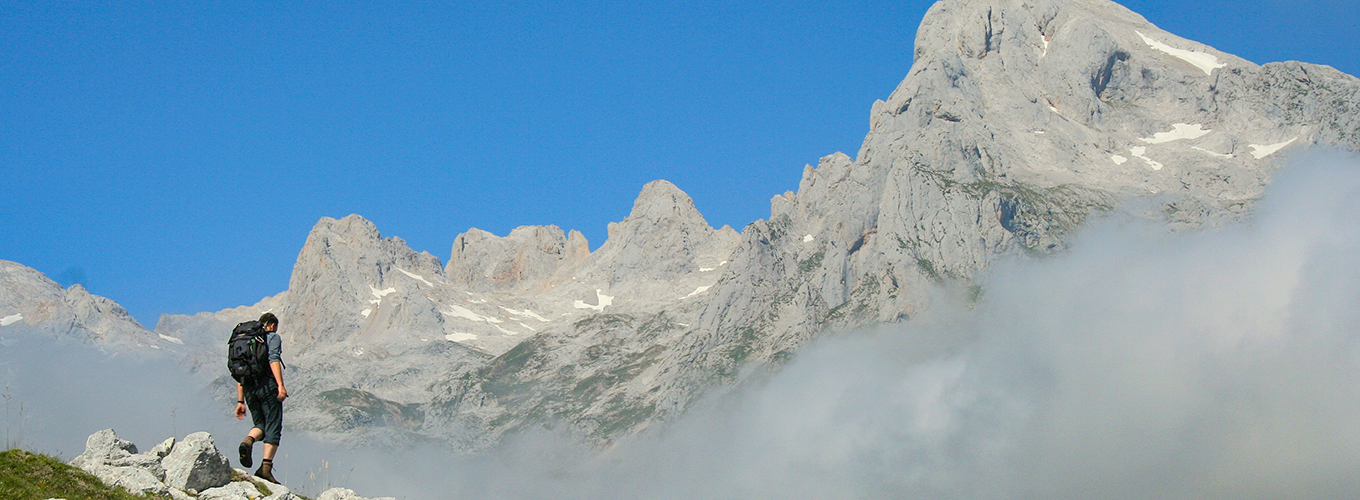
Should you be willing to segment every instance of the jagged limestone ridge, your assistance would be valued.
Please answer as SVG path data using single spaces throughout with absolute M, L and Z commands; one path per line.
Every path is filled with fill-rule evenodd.
M 730 228 L 712 229 L 699 213 L 688 196 L 669 182 L 657 181 L 644 186 L 628 218 L 610 226 L 610 239 L 581 264 L 563 268 L 553 280 L 560 283 L 584 283 L 588 290 L 598 286 L 617 297 L 599 312 L 535 335 L 477 370 L 451 381 L 427 407 L 427 429 L 462 443 L 471 435 L 493 440 L 506 431 L 556 420 L 568 422 L 583 435 L 603 441 L 647 423 L 663 404 L 649 398 L 666 375 L 657 369 L 679 354 L 669 350 L 685 335 L 692 333 L 706 291 L 718 278 L 740 236 Z M 584 306 L 603 306 L 582 301 Z
M 513 230 L 505 237 L 498 237 L 491 233 L 473 228 L 455 238 L 446 272 L 453 282 L 472 291 L 531 292 L 545 291 L 547 280 L 564 267 L 577 264 L 589 256 L 588 240 L 580 232 L 573 230 L 568 234 L 556 226 L 522 226 Z
M 1255 64 L 1164 32 L 1116 3 L 1093 0 L 1023 2 L 957 0 L 936 3 L 920 25 L 914 68 L 888 99 L 874 104 L 870 131 L 856 160 L 838 153 L 805 170 L 798 191 L 773 198 L 770 220 L 750 224 L 720 281 L 708 291 L 700 320 L 636 376 L 609 379 L 622 407 L 598 427 L 624 433 L 684 407 L 711 387 L 740 380 L 748 364 L 779 363 L 825 329 L 906 319 L 924 305 L 924 288 L 968 280 L 998 257 L 1009 254 L 1040 256 L 1062 250 L 1069 235 L 1088 219 L 1133 198 L 1149 199 L 1163 208 L 1135 215 L 1162 219 L 1173 225 L 1191 227 L 1243 218 L 1278 164 L 1279 148 L 1289 145 L 1357 146 L 1356 79 L 1327 68 L 1299 63 Z M 615 318 L 609 327 L 637 334 L 630 326 L 644 318 Z M 504 370 L 526 384 L 551 380 L 521 376 L 529 371 Z M 653 371 L 671 375 L 639 385 Z M 525 344 L 522 357 L 545 348 Z M 977 289 L 962 285 L 960 292 L 976 298 Z M 647 352 L 637 343 L 631 353 Z
M 91 344 L 99 347 L 133 353 L 145 351 L 174 350 L 179 346 L 173 340 L 161 338 L 147 330 L 130 315 L 122 306 L 107 298 L 89 293 L 80 283 L 65 288 L 39 271 L 15 262 L 0 260 L 0 335 L 32 334 L 38 332 L 62 339 Z

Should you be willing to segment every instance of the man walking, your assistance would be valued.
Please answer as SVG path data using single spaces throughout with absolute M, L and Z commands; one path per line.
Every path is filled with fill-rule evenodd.
M 281 340 L 277 333 L 278 319 L 273 313 L 265 313 L 256 321 L 242 323 L 236 327 L 229 345 L 229 366 L 237 380 L 238 403 L 235 412 L 238 419 L 243 419 L 248 409 L 253 421 L 253 426 L 238 448 L 240 464 L 249 470 L 253 462 L 253 444 L 257 441 L 263 441 L 263 460 L 253 475 L 277 484 L 272 474 L 273 462 L 281 437 L 283 402 L 288 396 L 282 377 Z

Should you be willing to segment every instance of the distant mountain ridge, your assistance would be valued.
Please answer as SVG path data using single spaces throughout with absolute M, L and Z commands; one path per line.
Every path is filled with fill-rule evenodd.
M 95 342 L 133 348 L 172 345 L 193 369 L 226 388 L 219 359 L 225 332 L 235 323 L 270 310 L 281 317 L 297 417 L 290 425 L 349 440 L 400 443 L 436 437 L 469 449 L 492 446 L 504 432 L 553 421 L 567 422 L 579 434 L 602 443 L 665 421 L 691 407 L 700 396 L 735 385 L 755 369 L 778 365 L 819 335 L 855 327 L 908 320 L 929 306 L 934 289 L 975 296 L 972 279 L 998 257 L 1058 253 L 1088 218 L 1114 211 L 1187 229 L 1245 219 L 1287 151 L 1308 145 L 1360 149 L 1360 80 L 1325 66 L 1295 62 L 1256 64 L 1161 30 L 1126 8 L 1105 0 L 944 0 L 932 6 L 918 29 L 912 69 L 887 99 L 873 103 L 868 134 L 855 159 L 837 152 L 804 169 L 798 191 L 772 197 L 770 219 L 754 221 L 741 232 L 710 227 L 685 193 L 664 180 L 645 185 L 627 219 L 609 226 L 609 239 L 593 253 L 581 233 L 550 226 L 525 226 L 502 238 L 474 228 L 456 237 L 448 261 L 412 250 L 399 238 L 384 238 L 373 224 L 357 215 L 318 221 L 300 252 L 287 291 L 251 306 L 192 316 L 164 316 L 153 334 L 105 299 L 86 299 L 22 268 L 0 281 L 0 317 L 65 334 L 87 332 Z

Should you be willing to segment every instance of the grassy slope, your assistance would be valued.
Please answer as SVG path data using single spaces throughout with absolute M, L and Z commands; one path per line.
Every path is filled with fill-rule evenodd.
M 121 488 L 106 485 L 93 475 L 50 456 L 13 449 L 0 453 L 0 500 L 27 500 L 56 498 L 70 500 L 135 500 L 160 499 L 169 497 L 134 495 Z M 233 470 L 231 480 L 249 482 L 264 496 L 271 494 L 266 488 L 237 471 Z M 303 500 L 310 500 L 294 491 L 293 495 Z
M 131 494 L 120 488 L 108 486 L 94 476 L 49 456 L 14 449 L 0 453 L 0 500 L 24 500 L 53 498 L 103 500 L 145 499 L 149 497 Z

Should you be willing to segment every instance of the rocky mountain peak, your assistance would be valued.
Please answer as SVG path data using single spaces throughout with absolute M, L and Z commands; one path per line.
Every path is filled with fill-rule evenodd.
M 657 180 L 645 185 L 636 200 L 630 215 L 621 222 L 610 223 L 608 227 L 609 239 L 592 255 L 593 267 L 611 274 L 610 282 L 623 278 L 664 279 L 698 270 L 700 266 L 713 267 L 725 260 L 737 243 L 738 237 L 736 231 L 726 226 L 718 230 L 713 229 L 695 207 L 692 198 L 669 181 Z
M 157 350 L 173 345 L 148 331 L 119 304 L 104 297 L 92 294 L 82 285 L 74 284 L 66 289 L 39 271 L 17 263 L 0 260 L 0 334 L 40 331 L 62 338 L 123 350 Z
M 582 262 L 589 254 L 589 247 L 584 235 L 574 230 L 568 235 L 556 226 L 521 226 L 511 231 L 509 235 L 503 238 L 486 231 L 474 228 L 456 237 L 453 246 L 446 273 L 453 282 L 474 291 L 530 290 L 539 287 L 560 268 Z
M 695 206 L 690 196 L 668 181 L 656 180 L 644 185 L 635 202 L 629 216 L 623 223 L 646 221 L 657 223 L 677 224 L 684 228 L 694 227 L 705 229 L 709 227 Z M 613 237 L 615 224 L 610 225 L 610 237 Z
M 314 226 L 309 235 L 308 239 L 329 239 L 334 238 L 343 243 L 373 242 L 382 238 L 375 224 L 360 215 L 352 214 L 340 219 L 335 219 L 328 217 L 322 217 Z
M 935 3 L 926 13 L 917 31 L 914 56 L 918 60 L 954 53 L 974 59 L 982 59 L 1007 49 L 1014 50 L 1020 47 L 1045 48 L 1045 41 L 1052 42 L 1056 34 L 1071 24 L 1101 25 L 1111 23 L 1155 29 L 1144 17 L 1116 3 L 1106 0 L 1046 0 L 1030 1 L 1008 0 L 944 0 Z
M 962 124 L 1003 114 L 1050 121 L 1044 117 L 1050 110 L 1067 120 L 1088 125 L 1100 124 L 1123 113 L 1112 113 L 1126 91 L 1135 90 L 1137 99 L 1147 105 L 1150 91 L 1181 96 L 1212 84 L 1215 72 L 1255 69 L 1257 65 L 1207 46 L 1167 33 L 1126 8 L 1107 0 L 1048 0 L 1029 2 L 1002 0 L 948 0 L 933 5 L 918 29 L 914 64 L 910 76 L 888 101 L 889 107 L 905 105 L 925 88 L 932 99 L 918 103 L 913 115 L 917 122 L 943 121 Z M 1151 129 L 1143 131 L 1149 134 L 1161 131 L 1164 124 L 1145 116 L 1136 125 Z M 1170 95 L 1156 99 L 1170 111 L 1199 111 L 1177 106 Z M 1158 118 L 1186 119 L 1186 113 Z
M 707 292 L 712 298 L 687 349 L 698 355 L 684 367 L 711 376 L 756 360 L 776 360 L 822 332 L 911 317 L 931 300 L 921 292 L 935 286 L 965 284 L 1000 256 L 1038 256 L 1062 251 L 1069 235 L 1090 217 L 1114 210 L 1167 223 L 1174 228 L 1200 227 L 1245 218 L 1289 148 L 1307 145 L 1360 147 L 1360 81 L 1325 67 L 1294 62 L 1258 65 L 1165 32 L 1120 5 L 1104 0 L 945 0 L 934 4 L 918 29 L 913 67 L 891 95 L 872 106 L 870 128 L 856 158 L 834 153 L 804 171 L 798 192 L 774 197 L 770 219 L 749 225 L 727 276 Z M 716 355 L 725 344 L 740 357 Z
M 318 341 L 343 339 L 361 329 L 360 324 L 375 319 L 373 301 L 399 301 L 408 296 L 414 299 L 422 284 L 431 284 L 436 281 L 448 282 L 439 258 L 425 252 L 415 252 L 400 238 L 383 238 L 373 223 L 356 214 L 338 220 L 327 217 L 320 219 L 309 235 L 295 263 L 289 286 L 289 301 L 279 314 L 280 321 L 297 324 L 305 335 L 290 338 L 304 347 Z M 423 315 L 433 324 L 438 322 L 432 315 Z M 387 297 L 398 291 L 402 292 L 400 297 Z

